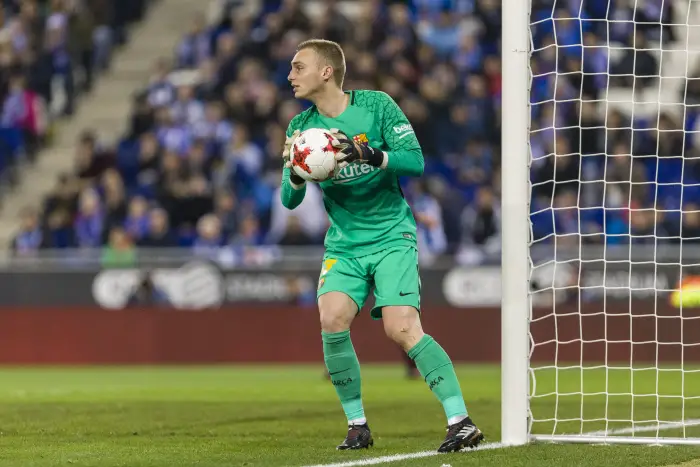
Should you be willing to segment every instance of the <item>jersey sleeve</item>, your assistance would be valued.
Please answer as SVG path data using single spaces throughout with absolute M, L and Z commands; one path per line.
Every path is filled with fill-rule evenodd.
M 385 170 L 394 172 L 398 175 L 415 176 L 422 176 L 424 169 L 424 159 L 420 145 L 410 122 L 396 102 L 386 93 L 380 91 L 382 112 L 381 124 L 382 136 L 388 148 L 386 152 L 387 156 L 385 160 Z
M 290 173 L 291 169 L 283 166 L 282 180 L 280 193 L 282 205 L 289 209 L 294 209 L 301 204 L 305 196 L 306 188 L 306 184 L 296 185 L 290 181 Z M 301 130 L 301 116 L 299 114 L 290 121 L 286 133 L 287 137 L 291 136 L 297 129 Z

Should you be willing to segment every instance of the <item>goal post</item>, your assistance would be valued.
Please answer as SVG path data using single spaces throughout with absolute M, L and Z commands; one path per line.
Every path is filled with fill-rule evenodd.
M 522 445 L 528 441 L 528 371 L 529 261 L 528 257 L 529 239 L 529 153 L 528 149 L 529 127 L 529 34 L 530 0 L 502 0 L 502 11 L 502 150 L 501 192 L 502 200 L 502 309 L 501 313 L 502 343 L 501 389 L 502 405 L 502 443 L 509 445 Z
M 700 445 L 700 2 L 695 0 L 549 0 L 502 0 L 501 222 L 502 242 L 501 275 L 501 443 L 520 446 L 531 442 L 657 444 Z

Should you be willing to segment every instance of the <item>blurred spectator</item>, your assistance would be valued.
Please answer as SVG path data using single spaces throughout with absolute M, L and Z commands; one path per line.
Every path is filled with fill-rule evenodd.
M 425 264 L 429 264 L 438 256 L 445 252 L 447 248 L 447 239 L 445 234 L 441 207 L 437 200 L 430 194 L 425 181 L 413 181 L 411 192 L 411 204 L 416 222 L 417 226 L 417 239 L 419 255 L 419 260 Z
M 243 218 L 236 233 L 232 237 L 230 241 L 233 246 L 256 246 L 262 244 L 259 221 L 254 215 L 249 215 Z
M 221 191 L 216 194 L 215 201 L 215 205 L 213 214 L 218 218 L 221 224 L 223 233 L 226 238 L 230 238 L 233 233 L 237 231 L 239 223 L 239 213 L 236 198 L 234 194 L 228 191 Z
M 25 148 L 29 156 L 33 159 L 45 134 L 46 128 L 43 115 L 43 104 L 35 92 L 27 88 L 25 75 L 16 74 L 10 77 L 8 93 L 3 105 L 0 125 L 4 128 L 15 128 L 19 130 L 24 141 Z
M 177 48 L 177 67 L 183 69 L 190 68 L 194 68 L 209 57 L 211 53 L 211 42 L 205 19 L 202 15 L 198 15 L 193 19 L 188 32 L 182 39 Z
M 642 30 L 637 30 L 631 37 L 632 48 L 626 48 L 623 57 L 619 63 L 613 68 L 612 73 L 620 81 L 619 85 L 626 87 L 630 87 L 635 86 L 635 90 L 641 90 L 650 86 L 659 74 L 659 67 L 658 60 L 648 51 L 649 47 L 646 35 Z
M 424 43 L 432 47 L 440 58 L 445 58 L 454 55 L 457 50 L 460 40 L 460 32 L 455 15 L 448 10 L 443 10 L 438 14 L 437 18 L 427 20 L 421 29 L 420 36 Z
M 148 205 L 146 199 L 140 196 L 136 196 L 130 200 L 126 218 L 124 224 L 125 230 L 129 236 L 137 242 L 148 232 L 149 224 Z
M 27 208 L 21 213 L 20 226 L 20 230 L 15 236 L 12 243 L 12 249 L 15 254 L 20 256 L 35 253 L 41 248 L 44 243 L 44 236 L 40 226 L 38 213 L 31 209 Z
M 303 228 L 301 219 L 297 215 L 292 215 L 287 218 L 286 230 L 278 243 L 283 246 L 301 246 L 314 244 L 312 238 L 306 234 Z
M 682 212 L 681 230 L 680 235 L 684 244 L 700 244 L 700 205 L 697 203 L 687 203 Z
M 78 200 L 78 193 L 79 185 L 77 180 L 69 174 L 63 174 L 58 177 L 54 188 L 49 194 L 45 200 L 43 208 L 43 213 L 50 213 L 55 210 L 63 210 L 71 214 L 77 210 Z
M 554 154 L 546 158 L 544 164 L 537 170 L 533 176 L 533 195 L 544 200 L 551 200 L 559 193 L 563 191 L 578 192 L 579 184 L 580 156 L 577 152 L 574 152 L 570 146 L 570 139 L 564 136 L 560 136 L 556 138 L 554 146 Z
M 270 227 L 266 240 L 267 243 L 277 243 L 281 240 L 288 229 L 287 225 L 290 217 L 294 216 L 304 220 L 300 227 L 304 230 L 305 234 L 316 243 L 321 242 L 327 229 L 328 223 L 323 204 L 322 194 L 319 188 L 313 185 L 309 185 L 306 189 L 306 194 L 304 200 L 293 212 L 283 207 L 280 200 L 279 189 L 278 187 L 273 196 L 274 201 L 272 205 Z
M 100 185 L 105 212 L 103 241 L 106 241 L 106 236 L 110 230 L 114 227 L 122 225 L 127 215 L 127 202 L 125 190 L 123 182 L 118 172 L 114 169 L 108 169 L 102 176 Z
M 103 212 L 97 192 L 92 188 L 87 188 L 80 194 L 78 211 L 74 225 L 76 232 L 78 246 L 82 247 L 95 248 L 99 247 L 103 244 L 102 236 L 104 225 L 104 219 Z
M 137 253 L 132 240 L 124 229 L 120 227 L 115 227 L 110 231 L 108 244 L 103 249 L 101 259 L 102 266 L 108 268 L 131 267 L 136 265 Z
M 490 187 L 484 186 L 479 189 L 474 203 L 466 207 L 462 213 L 461 218 L 462 236 L 459 250 L 457 254 L 458 261 L 464 264 L 471 264 L 478 263 L 483 259 L 483 255 L 497 255 L 501 248 L 501 213 L 499 201 Z
M 647 207 L 640 209 L 634 209 L 630 210 L 629 215 L 630 234 L 629 243 L 636 245 L 655 245 L 659 238 L 663 238 L 668 236 L 664 230 L 661 223 L 657 224 L 656 217 L 653 207 Z
M 104 171 L 113 166 L 114 162 L 112 153 L 107 149 L 100 146 L 97 140 L 97 136 L 90 130 L 86 130 L 79 138 L 76 151 L 76 174 L 83 184 L 89 184 L 95 181 L 95 179 L 101 176 Z
M 177 246 L 177 240 L 170 229 L 167 212 L 160 208 L 153 208 L 148 215 L 148 223 L 146 231 L 138 243 L 139 247 L 154 248 L 160 247 L 171 248 Z
M 197 224 L 197 234 L 194 243 L 194 249 L 195 253 L 205 256 L 211 254 L 215 254 L 221 246 L 225 245 L 225 239 L 219 218 L 212 214 L 206 214 L 201 217 Z
M 68 211 L 64 209 L 55 209 L 49 216 L 47 222 L 47 226 L 45 230 L 43 248 L 73 248 L 77 247 L 75 230 L 71 224 L 71 220 Z

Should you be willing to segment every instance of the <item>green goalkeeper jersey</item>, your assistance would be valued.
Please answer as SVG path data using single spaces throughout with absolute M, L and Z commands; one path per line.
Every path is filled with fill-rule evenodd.
M 325 251 L 351 257 L 365 256 L 393 246 L 404 245 L 416 246 L 416 224 L 410 208 L 404 197 L 399 184 L 399 176 L 419 176 L 423 174 L 424 161 L 420 145 L 408 120 L 394 100 L 383 91 L 349 91 L 350 97 L 349 105 L 338 117 L 332 118 L 323 115 L 313 106 L 293 118 L 287 128 L 287 137 L 297 130 L 303 131 L 312 128 L 337 129 L 361 144 L 366 144 L 387 153 L 387 163 L 384 169 L 364 164 L 352 163 L 336 173 L 334 177 L 319 184 L 323 194 L 324 205 L 330 220 L 330 226 L 325 239 Z M 283 173 L 281 195 L 283 205 L 292 210 L 301 203 L 305 194 L 305 185 L 297 190 L 289 181 L 289 169 L 285 168 Z

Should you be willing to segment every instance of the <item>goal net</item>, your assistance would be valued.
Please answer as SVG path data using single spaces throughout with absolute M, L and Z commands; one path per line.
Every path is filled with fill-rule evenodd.
M 687 0 L 531 0 L 529 10 L 528 46 L 529 95 L 528 168 L 529 175 L 528 296 L 528 362 L 527 439 L 548 441 L 700 444 L 700 117 L 700 2 Z M 508 156 L 504 151 L 504 170 L 508 170 Z

